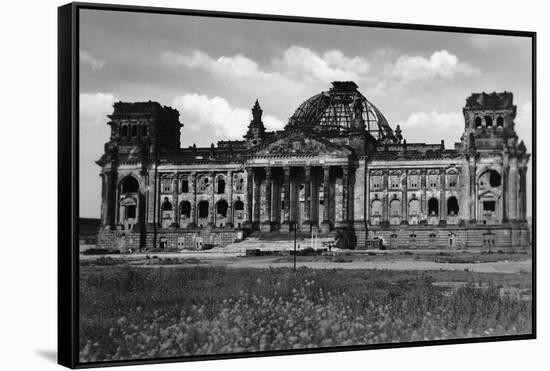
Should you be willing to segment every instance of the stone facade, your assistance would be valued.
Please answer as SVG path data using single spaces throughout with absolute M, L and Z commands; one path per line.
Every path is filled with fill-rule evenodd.
M 132 248 L 198 249 L 208 245 L 224 246 L 255 230 L 259 233 L 290 232 L 295 224 L 303 232 L 331 233 L 338 228 L 351 234 L 354 247 L 360 249 L 374 247 L 373 240 L 394 248 L 517 248 L 530 246 L 526 215 L 526 173 L 529 155 L 513 129 L 516 111 L 511 93 L 473 94 L 466 100 L 464 133 L 453 149 L 445 149 L 444 144 L 407 143 L 402 137 L 399 125 L 394 132 L 380 111 L 360 93 L 353 82 L 334 82 L 331 89 L 307 100 L 296 110 L 283 131 L 267 132 L 262 121 L 262 110 L 257 100 L 252 110 L 252 119 L 242 141 L 222 141 L 207 147 L 180 148 L 181 125 L 177 111 L 154 102 L 116 103 L 110 119 L 111 137 L 100 160 L 102 185 L 101 227 L 97 246 L 122 250 Z

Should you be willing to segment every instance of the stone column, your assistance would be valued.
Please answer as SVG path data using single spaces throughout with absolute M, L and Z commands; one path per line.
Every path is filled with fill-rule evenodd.
M 323 190 L 324 194 L 323 215 L 323 220 L 321 224 L 321 233 L 325 233 L 329 232 L 331 228 L 330 215 L 330 166 L 323 166 Z
M 271 230 L 271 193 L 272 188 L 271 181 L 271 167 L 265 167 L 266 176 L 265 193 L 264 198 L 265 212 L 264 219 L 262 222 L 260 227 L 262 232 L 270 232 Z
M 246 206 L 246 219 L 245 228 L 252 229 L 253 215 L 253 171 L 251 167 L 246 168 L 247 178 L 247 183 Z
M 226 216 L 226 220 L 229 220 L 226 224 L 227 227 L 233 227 L 234 216 L 233 205 L 233 176 L 232 171 L 227 171 L 227 187 L 229 196 L 228 201 L 228 207 Z
M 102 196 L 101 215 L 101 224 L 103 228 L 109 225 L 109 209 L 110 197 L 109 199 L 110 194 L 109 185 L 109 176 L 107 172 L 100 174 L 102 182 L 101 194 Z
M 382 180 L 382 186 L 381 190 L 383 191 L 382 202 L 382 223 L 385 224 L 389 223 L 389 192 L 388 194 L 389 189 L 388 184 L 389 186 L 389 173 L 388 169 L 383 171 Z
M 517 158 L 510 158 L 509 164 L 509 168 L 507 186 L 508 184 L 507 193 L 504 195 L 507 200 L 508 210 L 508 218 L 513 221 L 518 220 L 518 201 L 519 197 L 518 188 L 519 179 L 517 162 Z
M 401 180 L 402 190 L 401 202 L 402 204 L 402 213 L 401 224 L 408 224 L 408 175 L 406 170 L 403 175 L 404 175 L 403 179 Z
M 174 219 L 172 225 L 172 227 L 179 228 L 180 218 L 179 197 L 179 174 L 177 171 L 174 175 L 173 180 L 172 190 L 173 192 L 174 214 Z
M 106 214 L 107 224 L 110 229 L 116 229 L 116 210 L 118 206 L 117 194 L 116 190 L 117 178 L 117 173 L 115 169 L 111 169 L 106 173 L 107 193 L 107 209 Z
M 459 213 L 461 221 L 466 221 L 470 220 L 470 208 L 469 204 L 470 194 L 470 189 L 469 172 L 467 160 L 463 162 L 459 176 L 459 180 L 458 184 L 460 185 L 459 190 L 459 196 L 460 206 Z
M 477 182 L 476 175 L 476 170 L 475 157 L 471 156 L 469 160 L 469 164 L 470 196 L 470 222 L 476 223 L 477 217 L 476 206 L 477 202 L 476 187 Z
M 348 196 L 349 188 L 348 190 L 349 184 L 349 166 L 345 164 L 342 168 L 343 177 L 342 178 L 342 226 L 348 226 L 349 222 L 348 211 Z
M 370 196 L 371 188 L 371 178 L 370 171 L 367 167 L 365 164 L 365 200 L 364 201 L 365 213 L 364 217 L 367 228 L 371 222 L 371 200 Z M 368 160 L 366 158 L 365 163 L 366 165 Z M 368 230 L 367 233 L 368 234 Z M 367 236 L 368 239 L 368 235 Z
M 421 191 L 421 214 L 427 216 L 428 212 L 427 205 L 427 192 L 426 187 L 427 181 L 426 176 L 427 178 L 427 171 L 425 170 L 421 170 L 420 174 L 421 186 L 420 193 Z
M 255 229 L 259 229 L 260 219 L 260 195 L 261 189 L 260 184 L 261 184 L 259 171 L 256 171 L 253 177 L 254 185 L 254 193 L 253 216 L 253 228 Z
M 446 173 L 445 169 L 442 169 L 440 175 L 440 219 L 440 225 L 444 220 L 445 222 L 447 217 L 447 213 L 446 186 Z
M 215 177 L 215 173 L 213 172 L 209 172 L 210 184 L 209 188 L 211 191 L 211 200 L 209 203 L 209 211 L 208 226 L 215 226 Z
M 197 211 L 196 213 L 197 205 L 197 189 L 196 184 L 197 180 L 197 176 L 196 172 L 192 172 L 189 176 L 189 184 L 190 192 L 192 192 L 193 197 L 191 201 L 190 219 L 190 223 L 188 224 L 187 228 L 195 228 L 197 224 Z
M 506 148 L 504 151 L 503 157 L 502 180 L 502 222 L 508 222 L 509 218 L 509 204 L 508 200 L 509 190 L 508 184 L 509 178 L 509 154 Z
M 310 231 L 311 227 L 311 167 L 307 165 L 304 169 L 305 178 L 304 176 L 304 220 L 302 221 L 301 230 L 305 232 Z
M 527 191 L 526 178 L 527 167 L 519 167 L 519 190 L 518 194 L 519 202 L 518 213 L 519 221 L 524 222 L 526 221 L 526 212 L 527 200 L 526 195 Z
M 290 167 L 283 167 L 284 175 L 283 184 L 282 186 L 284 194 L 284 200 L 283 221 L 280 230 L 283 232 L 290 232 L 290 188 L 291 190 L 290 181 Z

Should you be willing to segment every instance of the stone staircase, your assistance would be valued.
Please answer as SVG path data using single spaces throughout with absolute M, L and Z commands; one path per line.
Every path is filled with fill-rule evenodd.
M 244 254 L 248 250 L 275 251 L 294 251 L 294 234 L 263 234 L 254 232 L 242 241 L 230 244 L 223 247 L 216 247 L 210 251 L 215 251 L 229 253 L 240 253 Z M 296 244 L 298 249 L 302 250 L 306 248 L 322 249 L 327 248 L 330 243 L 334 246 L 334 235 L 330 234 L 322 235 L 312 239 L 310 235 L 301 234 L 297 236 Z

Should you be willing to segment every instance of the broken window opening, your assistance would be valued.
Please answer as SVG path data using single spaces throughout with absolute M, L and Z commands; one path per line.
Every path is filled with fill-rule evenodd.
M 199 218 L 207 218 L 209 213 L 209 205 L 208 201 L 203 201 L 205 200 L 201 201 L 200 201 L 198 205 L 199 212 L 198 214 Z
M 480 117 L 476 117 L 475 120 L 475 128 L 478 129 L 482 127 L 482 121 Z
M 220 194 L 224 194 L 225 192 L 225 181 L 221 176 L 219 179 L 218 177 L 217 188 L 217 193 Z
M 133 177 L 131 176 L 126 176 L 121 183 L 121 192 L 124 193 L 137 193 L 139 189 L 139 184 L 137 180 Z
M 491 212 L 495 212 L 496 208 L 496 202 L 494 201 L 484 201 L 483 203 L 483 207 L 484 211 Z
M 161 207 L 162 211 L 172 211 L 172 205 L 170 201 L 169 203 L 168 197 L 167 199 L 165 196 L 164 201 Z
M 134 205 L 130 205 L 126 207 L 126 218 L 129 219 L 135 219 L 136 217 L 136 206 Z
M 447 214 L 451 216 L 453 216 L 458 215 L 459 209 L 458 201 L 456 197 L 454 195 L 447 200 Z
M 430 198 L 428 202 L 428 214 L 431 216 L 437 216 L 439 213 L 439 201 L 435 198 Z
M 191 205 L 189 201 L 182 201 L 180 205 L 180 215 L 184 217 L 189 218 L 191 214 Z
M 500 174 L 496 171 L 495 170 L 491 170 L 489 174 L 489 182 L 492 188 L 493 187 L 497 187 L 501 185 L 501 178 Z
M 227 203 L 225 200 L 220 200 L 216 205 L 216 212 L 220 217 L 225 218 L 227 215 L 228 204 Z
M 187 179 L 182 179 L 181 184 L 181 193 L 188 193 L 189 191 L 189 180 Z

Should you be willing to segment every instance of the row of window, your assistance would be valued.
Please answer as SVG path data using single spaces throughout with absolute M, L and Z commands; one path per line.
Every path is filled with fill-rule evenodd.
M 478 129 L 484 127 L 492 127 L 494 126 L 493 117 L 488 115 L 484 116 L 477 116 L 474 120 L 475 128 Z M 502 128 L 504 125 L 504 119 L 501 115 L 496 118 L 496 124 L 497 128 Z
M 206 200 L 202 200 L 197 203 L 198 218 L 207 218 L 209 214 L 209 209 L 210 203 Z M 215 205 L 215 210 L 216 214 L 223 218 L 227 217 L 227 211 L 229 206 L 226 200 L 219 200 Z M 181 218 L 191 218 L 191 203 L 188 201 L 182 201 L 179 206 L 179 210 Z M 165 199 L 161 206 L 161 210 L 164 212 L 168 212 L 173 211 L 173 207 L 172 203 L 166 198 Z M 240 211 L 244 210 L 244 204 L 241 200 L 236 200 L 233 205 L 235 211 Z
M 217 175 L 213 186 L 209 176 L 199 176 L 197 180 L 197 193 L 204 193 L 208 191 L 211 186 L 215 187 L 214 192 L 217 194 L 224 194 L 226 191 L 226 185 L 225 176 L 221 175 Z M 234 191 L 240 193 L 244 191 L 244 177 L 239 174 L 235 174 Z M 173 183 L 171 178 L 162 178 L 161 191 L 164 193 L 171 193 L 173 190 Z M 180 193 L 189 193 L 191 184 L 189 179 L 180 179 L 178 189 Z
M 148 127 L 145 125 L 122 125 L 120 128 L 120 137 L 125 138 L 135 138 L 139 136 L 142 137 L 146 137 L 148 134 Z
M 397 199 L 392 199 L 389 204 L 389 217 L 400 217 L 402 213 L 402 209 L 401 200 Z M 458 199 L 454 196 L 451 196 L 447 201 L 447 216 L 453 216 L 458 215 L 459 209 Z M 409 201 L 408 209 L 409 216 L 417 216 L 421 214 L 421 205 L 419 199 L 413 199 Z M 433 197 L 428 200 L 428 216 L 439 216 L 439 200 Z M 381 217 L 383 214 L 383 207 L 381 199 L 376 199 L 371 202 L 371 215 Z
M 408 181 L 408 189 L 419 189 L 421 186 L 421 179 L 422 175 L 418 174 L 411 174 L 406 178 L 402 178 L 401 175 L 390 175 L 388 185 L 390 189 L 400 189 L 403 185 L 403 183 Z M 384 189 L 384 175 L 373 175 L 371 178 L 371 189 L 376 190 Z M 440 181 L 440 174 L 428 174 L 426 177 L 426 183 L 429 188 L 435 188 L 439 187 Z M 458 183 L 458 174 L 452 173 L 446 175 L 446 184 L 447 188 L 456 188 Z

